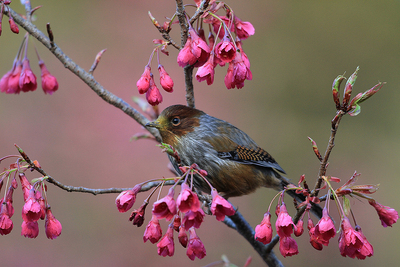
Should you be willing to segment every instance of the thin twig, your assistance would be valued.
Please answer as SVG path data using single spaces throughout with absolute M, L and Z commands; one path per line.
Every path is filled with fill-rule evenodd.
M 126 102 L 120 98 L 110 92 L 104 88 L 101 84 L 96 81 L 92 75 L 91 75 L 78 65 L 71 59 L 54 43 L 53 48 L 49 39 L 49 38 L 36 28 L 36 26 L 31 23 L 23 18 L 18 14 L 10 8 L 7 9 L 10 10 L 5 12 L 6 16 L 9 12 L 17 24 L 24 28 L 30 34 L 39 41 L 55 55 L 63 64 L 67 68 L 77 76 L 83 81 L 99 96 L 108 103 L 116 107 L 121 110 L 139 123 L 143 126 L 150 121 L 138 111 L 132 107 Z M 159 141 L 162 141 L 157 130 L 149 127 L 148 131 Z
M 339 110 L 336 115 L 335 118 L 337 118 L 336 122 L 332 124 L 331 133 L 331 134 L 327 147 L 323 160 L 320 163 L 320 167 L 317 181 L 313 191 L 312 190 L 311 196 L 317 196 L 319 192 L 319 190 L 318 190 L 321 186 L 323 181 L 322 176 L 325 176 L 329 157 L 335 144 L 334 142 L 338 127 L 342 117 L 345 113 L 343 111 Z

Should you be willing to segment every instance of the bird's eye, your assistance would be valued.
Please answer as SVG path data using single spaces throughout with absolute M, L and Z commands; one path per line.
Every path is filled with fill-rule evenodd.
M 180 123 L 180 118 L 178 117 L 174 117 L 171 121 L 174 126 L 178 126 Z

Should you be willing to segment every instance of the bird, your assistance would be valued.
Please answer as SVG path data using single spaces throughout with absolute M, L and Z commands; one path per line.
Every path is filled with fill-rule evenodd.
M 279 191 L 283 190 L 292 182 L 281 174 L 286 174 L 283 169 L 267 151 L 263 149 L 243 131 L 227 122 L 209 115 L 203 111 L 184 105 L 173 105 L 164 109 L 156 120 L 146 124 L 145 127 L 155 128 L 159 131 L 162 141 L 175 149 L 181 160 L 180 165 L 174 156 L 168 155 L 169 159 L 177 172 L 182 175 L 179 165 L 190 166 L 194 163 L 207 172 L 206 178 L 217 191 L 225 198 L 236 197 L 249 194 L 261 187 L 272 188 Z M 196 189 L 209 194 L 211 190 L 209 185 L 200 176 L 194 175 L 194 184 Z M 286 190 L 287 193 L 298 201 L 302 202 L 306 199 L 303 194 L 298 194 L 293 190 Z M 315 204 L 316 213 L 322 214 L 322 209 Z

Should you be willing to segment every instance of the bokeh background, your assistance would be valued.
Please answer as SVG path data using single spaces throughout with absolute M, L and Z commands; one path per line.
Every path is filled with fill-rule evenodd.
M 399 89 L 400 1 L 247 1 L 232 0 L 227 2 L 242 20 L 251 22 L 256 30 L 256 34 L 244 42 L 244 49 L 250 59 L 253 78 L 240 90 L 226 90 L 223 81 L 226 69 L 218 68 L 213 86 L 195 81 L 196 106 L 243 129 L 264 148 L 269 151 L 295 182 L 304 173 L 312 186 L 319 166 L 306 136 L 312 137 L 324 152 L 330 133 L 330 121 L 335 113 L 331 92 L 332 81 L 339 73 L 349 75 L 360 65 L 360 71 L 353 93 L 365 91 L 380 81 L 388 82 L 381 91 L 362 105 L 362 113 L 356 117 L 345 116 L 340 126 L 327 174 L 347 180 L 355 170 L 361 173 L 359 184 L 380 184 L 380 189 L 375 195 L 379 202 L 400 210 L 398 196 L 400 165 L 398 153 L 400 149 Z M 169 175 L 166 156 L 149 140 L 130 142 L 132 134 L 145 131 L 123 112 L 104 102 L 36 41 L 29 43 L 31 64 L 36 74 L 40 76 L 32 44 L 34 43 L 52 74 L 58 78 L 60 89 L 53 96 L 45 95 L 40 88 L 35 92 L 0 96 L 0 156 L 17 153 L 13 143 L 18 144 L 50 174 L 64 184 L 94 188 L 129 187 L 147 179 Z M 19 190 L 15 193 L 14 231 L 0 239 L 0 260 L 2 266 L 200 266 L 219 260 L 223 253 L 235 264 L 242 266 L 248 256 L 254 257 L 251 266 L 262 266 L 263 262 L 242 237 L 212 217 L 207 217 L 198 233 L 207 248 L 207 257 L 193 262 L 188 259 L 183 248 L 176 244 L 176 253 L 171 259 L 158 256 L 156 246 L 142 241 L 144 227 L 138 228 L 128 221 L 129 214 L 119 214 L 114 203 L 116 195 L 94 195 L 66 192 L 49 185 L 48 196 L 54 214 L 63 224 L 62 236 L 52 241 L 46 239 L 42 221 L 39 237 L 33 241 L 20 236 L 22 196 Z M 138 96 L 136 85 L 153 48 L 152 39 L 161 38 L 146 14 L 150 10 L 160 23 L 175 12 L 174 1 L 60 1 L 32 1 L 33 6 L 44 5 L 37 13 L 35 25 L 44 32 L 47 21 L 51 23 L 56 43 L 74 60 L 85 69 L 89 69 L 97 52 L 107 48 L 94 76 L 104 87 L 133 105 L 131 96 Z M 336 238 L 320 252 L 310 247 L 307 232 L 297 240 L 301 254 L 284 259 L 276 252 L 286 266 L 396 266 L 400 259 L 398 251 L 399 225 L 383 229 L 374 209 L 364 201 L 352 198 L 355 216 L 365 235 L 374 247 L 375 255 L 363 261 L 341 257 Z M 231 200 L 254 227 L 260 222 L 275 191 L 260 188 L 256 193 Z M 185 103 L 182 69 L 176 65 L 177 51 L 170 47 L 170 57 L 161 56 L 162 63 L 176 83 L 173 94 L 163 93 L 162 109 L 172 104 Z M 15 36 L 8 30 L 7 20 L 3 17 L 3 31 L 0 41 L 0 75 L 6 73 L 11 67 L 24 33 Z M 10 6 L 20 13 L 25 12 L 17 0 Z M 148 194 L 138 195 L 137 208 Z M 178 31 L 174 28 L 174 38 L 179 41 Z M 332 213 L 338 222 L 337 214 L 332 204 Z M 157 63 L 153 61 L 153 69 L 156 73 Z M 195 8 L 187 7 L 192 15 Z

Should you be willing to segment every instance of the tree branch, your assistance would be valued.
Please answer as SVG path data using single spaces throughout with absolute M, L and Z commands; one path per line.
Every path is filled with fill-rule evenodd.
M 239 233 L 246 239 L 262 258 L 267 265 L 271 267 L 274 266 L 279 267 L 283 267 L 283 265 L 276 256 L 272 250 L 272 249 L 280 239 L 277 235 L 269 244 L 265 245 L 258 241 L 254 237 L 255 233 L 253 229 L 244 218 L 238 210 L 234 215 L 230 216 L 229 217 L 236 226 L 235 230 Z M 228 226 L 232 228 L 229 224 Z
M 107 90 L 98 82 L 94 78 L 94 77 L 78 65 L 61 50 L 56 44 L 51 42 L 48 37 L 46 37 L 44 33 L 37 29 L 35 25 L 23 18 L 10 8 L 6 8 L 5 13 L 9 17 L 8 9 L 15 22 L 25 29 L 29 34 L 39 41 L 55 55 L 65 67 L 77 76 L 84 82 L 99 96 L 108 103 L 118 108 L 135 120 L 143 126 L 150 121 L 138 111 L 123 100 Z M 158 141 L 162 141 L 156 129 L 151 128 L 147 129 Z

